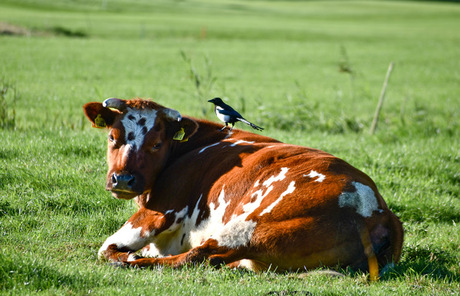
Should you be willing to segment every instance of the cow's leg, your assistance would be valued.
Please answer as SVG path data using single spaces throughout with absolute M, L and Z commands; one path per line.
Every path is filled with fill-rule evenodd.
M 99 250 L 98 255 L 98 259 L 106 259 L 113 262 L 124 262 L 128 261 L 129 257 L 132 259 L 131 253 L 143 248 L 149 241 L 151 235 L 154 235 L 155 231 L 149 231 L 149 229 L 154 229 L 164 221 L 163 217 L 158 217 L 151 215 L 142 209 L 135 214 L 114 234 L 107 239 Z
M 235 249 L 219 246 L 217 241 L 213 239 L 209 239 L 205 243 L 198 247 L 194 248 L 187 252 L 178 255 L 159 258 L 143 258 L 130 260 L 129 256 L 125 256 L 122 258 L 127 260 L 123 262 L 136 267 L 144 267 L 165 265 L 175 267 L 179 267 L 188 264 L 199 264 L 205 262 L 212 266 L 218 267 L 227 264 L 243 259 L 246 249 L 245 247 Z

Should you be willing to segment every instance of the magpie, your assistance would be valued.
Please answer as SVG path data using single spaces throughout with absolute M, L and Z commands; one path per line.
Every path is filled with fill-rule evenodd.
M 229 131 L 232 131 L 234 124 L 238 121 L 242 122 L 248 125 L 257 130 L 261 131 L 264 129 L 250 122 L 245 119 L 235 110 L 230 106 L 224 103 L 221 99 L 222 98 L 215 98 L 207 101 L 210 102 L 214 104 L 215 106 L 215 112 L 217 116 L 221 121 L 225 123 L 225 126 L 220 130 L 224 130 L 230 122 L 232 125 Z

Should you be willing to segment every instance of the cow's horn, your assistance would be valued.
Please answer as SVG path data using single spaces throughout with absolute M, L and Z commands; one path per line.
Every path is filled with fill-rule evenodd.
M 166 118 L 172 121 L 181 121 L 182 117 L 180 113 L 176 110 L 167 108 L 163 108 L 161 112 L 165 115 Z
M 116 109 L 120 111 L 124 111 L 126 108 L 126 102 L 123 100 L 116 98 L 108 98 L 102 103 L 103 107 Z

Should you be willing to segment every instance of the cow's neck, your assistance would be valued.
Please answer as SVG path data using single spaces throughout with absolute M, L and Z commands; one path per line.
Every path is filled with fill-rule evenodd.
M 227 139 L 231 141 L 235 139 L 236 141 L 241 140 L 256 142 L 264 142 L 268 143 L 279 142 L 277 140 L 264 136 L 241 130 L 236 129 L 232 131 L 228 129 L 222 130 L 222 125 L 204 120 L 194 119 L 199 125 L 197 132 L 185 142 L 175 142 L 172 147 L 168 160 L 165 165 L 165 169 L 173 165 L 183 157 L 195 150 L 204 148 Z M 149 199 L 149 207 L 155 208 L 155 209 L 160 211 L 165 210 L 169 210 L 169 201 L 165 200 L 158 200 L 153 197 L 153 200 L 150 200 L 149 194 L 139 196 L 136 200 L 139 206 L 145 206 Z
M 223 140 L 232 136 L 232 132 L 227 129 L 223 131 L 219 130 L 223 127 L 215 123 L 208 121 L 204 120 L 194 119 L 199 125 L 197 132 L 189 139 L 183 142 L 173 142 L 170 154 L 164 168 L 166 168 L 177 160 L 182 156 L 200 147 L 204 147 Z M 150 198 L 150 193 L 146 193 L 139 196 L 135 199 L 139 207 L 144 207 Z M 160 210 L 161 206 L 158 205 Z
M 199 125 L 197 132 L 189 139 L 185 142 L 175 143 L 172 149 L 168 164 L 179 158 L 183 155 L 198 148 L 207 146 L 221 141 L 232 136 L 233 133 L 226 129 L 221 131 L 221 125 L 208 121 L 204 120 L 194 119 Z

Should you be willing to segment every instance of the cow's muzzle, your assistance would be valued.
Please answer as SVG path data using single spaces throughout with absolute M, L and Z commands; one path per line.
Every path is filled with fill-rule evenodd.
M 118 198 L 126 199 L 130 199 L 142 193 L 139 187 L 140 183 L 138 179 L 135 175 L 129 174 L 119 174 L 113 173 L 110 178 L 110 181 L 106 189 L 112 191 L 113 195 Z

